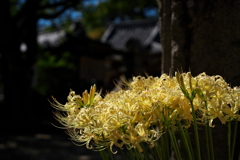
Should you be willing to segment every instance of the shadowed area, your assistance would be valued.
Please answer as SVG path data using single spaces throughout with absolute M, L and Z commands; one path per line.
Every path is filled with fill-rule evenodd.
M 100 154 L 91 150 L 86 149 L 84 146 L 80 147 L 73 144 L 67 137 L 68 136 L 61 135 L 40 134 L 28 135 L 9 136 L 5 137 L 1 136 L 0 141 L 0 160 L 14 160 L 18 159 L 31 160 L 51 160 L 55 159 L 62 160 L 94 160 L 101 159 Z

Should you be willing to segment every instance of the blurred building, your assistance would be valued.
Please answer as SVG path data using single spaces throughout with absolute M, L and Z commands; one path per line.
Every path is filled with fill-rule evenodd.
M 114 49 L 108 44 L 102 42 L 98 40 L 93 40 L 87 37 L 84 29 L 80 22 L 77 22 L 70 27 L 70 31 L 66 32 L 65 30 L 47 31 L 39 33 L 38 38 L 38 43 L 41 47 L 43 52 L 50 52 L 52 55 L 59 56 L 65 52 L 69 52 L 74 59 L 73 59 L 75 66 L 78 66 L 78 75 L 76 79 L 78 79 L 77 85 L 78 84 L 82 85 L 80 87 L 86 88 L 90 85 L 94 84 L 98 84 L 99 87 L 110 88 L 114 87 L 113 79 L 124 73 L 125 72 L 122 56 L 121 57 L 122 52 Z
M 147 73 L 153 75 L 160 75 L 161 71 L 160 72 L 161 60 L 161 54 L 162 50 L 160 42 L 160 36 L 159 32 L 160 26 L 158 19 L 144 19 L 142 20 L 134 20 L 117 23 L 111 23 L 101 38 L 101 42 L 109 44 L 115 50 L 123 52 L 124 59 L 126 63 L 127 70 L 129 75 L 137 75 Z
M 161 48 L 159 30 L 160 25 L 157 19 L 148 19 L 144 20 L 136 20 L 109 24 L 100 41 L 89 39 L 85 34 L 84 29 L 80 23 L 73 24 L 71 35 L 63 30 L 52 32 L 43 32 L 39 34 L 38 39 L 39 45 L 45 48 L 50 48 L 52 52 L 61 52 L 67 49 L 71 54 L 79 56 L 78 66 L 79 64 L 79 78 L 82 82 L 82 84 L 87 83 L 91 84 L 95 83 L 105 88 L 111 89 L 114 85 L 114 81 L 118 79 L 122 74 L 129 78 L 133 76 L 149 74 L 150 75 L 158 76 L 161 72 Z

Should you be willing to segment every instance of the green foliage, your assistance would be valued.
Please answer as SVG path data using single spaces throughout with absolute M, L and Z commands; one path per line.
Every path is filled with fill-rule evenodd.
M 87 6 L 83 6 L 81 9 L 83 14 L 83 22 L 85 26 L 87 31 L 91 31 L 92 29 L 104 26 L 107 22 L 112 21 L 116 18 L 119 18 L 120 20 L 131 19 L 137 19 L 146 18 L 146 16 L 144 13 L 144 9 L 155 8 L 157 7 L 157 4 L 155 0 L 147 0 L 149 1 L 143 0 L 133 0 L 129 1 L 115 0 L 107 0 L 105 1 L 100 3 L 99 5 L 95 6 L 91 5 Z
M 58 58 L 57 56 L 52 54 L 49 52 L 44 52 L 43 55 L 39 56 L 38 57 L 37 63 L 37 67 L 42 68 L 61 68 L 61 67 L 69 69 L 74 69 L 75 67 L 73 63 L 69 62 L 71 57 L 71 54 L 69 52 L 65 52 L 61 55 Z
M 36 89 L 40 94 L 45 95 L 51 90 L 59 91 L 59 87 L 62 87 L 64 82 L 64 85 L 69 87 L 71 84 L 71 82 L 69 82 L 69 79 L 74 79 L 75 74 L 77 69 L 77 66 L 72 62 L 71 58 L 72 58 L 70 53 L 69 52 L 65 52 L 61 55 L 54 55 L 49 52 L 44 52 L 43 54 L 38 56 L 37 62 L 36 65 L 37 69 L 38 81 L 36 88 Z

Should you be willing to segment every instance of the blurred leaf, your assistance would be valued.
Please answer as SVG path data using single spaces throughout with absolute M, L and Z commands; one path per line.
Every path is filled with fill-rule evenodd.
M 151 9 L 157 8 L 157 4 L 155 0 L 147 0 L 149 1 L 141 0 L 133 0 L 129 1 L 115 0 L 107 0 L 105 1 L 100 3 L 99 5 L 95 6 L 91 5 L 87 6 L 82 6 L 81 11 L 82 9 L 83 17 L 82 21 L 85 27 L 87 32 L 90 32 L 96 28 L 103 27 L 109 22 L 110 22 L 117 18 L 121 20 L 130 19 L 139 19 L 146 18 L 145 10 L 153 8 Z

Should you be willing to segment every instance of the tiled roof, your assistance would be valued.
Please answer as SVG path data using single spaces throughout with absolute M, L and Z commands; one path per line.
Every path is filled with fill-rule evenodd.
M 74 40 L 74 45 L 71 46 L 71 50 L 75 50 L 77 52 L 82 55 L 87 55 L 87 56 L 99 59 L 104 58 L 107 56 L 111 55 L 113 51 L 114 51 L 115 54 L 121 54 L 121 52 L 118 53 L 117 51 L 112 49 L 110 45 L 105 43 L 103 43 L 98 40 L 94 40 L 90 39 L 87 37 L 82 37 L 79 34 L 78 41 L 75 41 L 75 39 L 68 38 L 72 36 L 67 36 L 67 33 L 63 30 L 57 30 L 55 31 L 49 31 L 41 32 L 38 34 L 37 41 L 40 46 L 48 48 L 48 47 L 53 48 L 58 48 L 58 49 L 62 47 L 65 49 L 69 50 L 69 48 L 65 48 L 70 46 L 67 44 Z M 21 49 L 23 53 L 25 51 L 27 47 L 25 43 L 21 44 Z M 66 39 L 68 41 L 63 41 Z
M 146 19 L 144 20 L 137 20 L 118 23 L 114 23 L 110 24 L 101 39 L 102 42 L 110 44 L 114 49 L 121 50 L 123 51 L 126 50 L 126 45 L 129 40 L 134 39 L 141 43 L 139 44 L 145 48 L 148 47 L 154 52 L 161 52 L 160 38 L 159 35 L 159 26 L 160 26 L 157 19 Z

